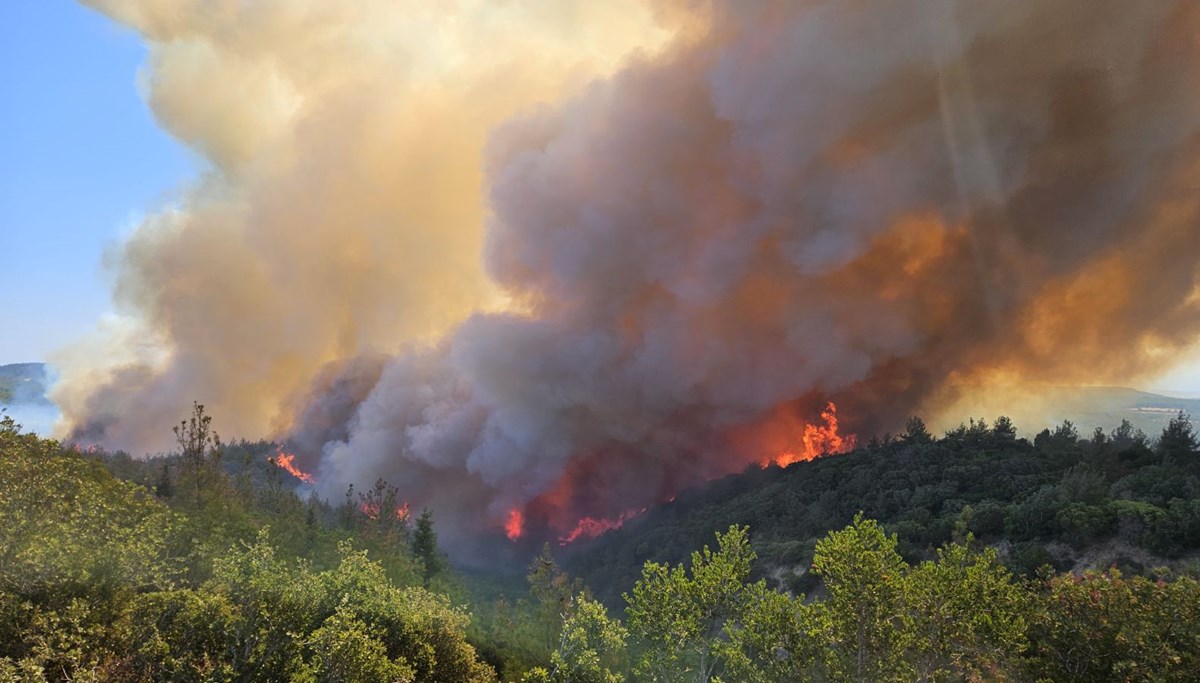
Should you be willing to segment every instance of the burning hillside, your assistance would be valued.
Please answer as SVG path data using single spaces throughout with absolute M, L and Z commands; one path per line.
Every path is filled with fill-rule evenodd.
M 849 1 L 466 3 L 288 0 L 210 5 L 162 0 L 93 0 L 93 4 L 152 40 L 148 100 L 165 127 L 206 155 L 214 166 L 181 204 L 150 217 L 123 248 L 116 295 L 143 333 L 106 367 L 68 366 L 61 396 L 72 437 L 144 450 L 193 398 L 201 398 L 227 430 L 283 437 L 329 497 L 382 476 L 415 508 L 433 507 L 449 539 L 568 539 L 610 526 L 688 486 L 754 465 L 785 464 L 852 447 L 855 435 L 897 428 L 912 412 L 932 412 L 956 399 L 956 387 L 998 382 L 1122 382 L 1159 368 L 1200 331 L 1200 95 L 1200 5 L 1188 2 L 1025 0 L 1006 2 Z

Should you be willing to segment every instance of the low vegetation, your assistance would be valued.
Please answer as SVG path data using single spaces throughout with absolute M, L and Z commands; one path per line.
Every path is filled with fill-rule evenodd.
M 504 681 L 616 683 L 622 681 L 1187 681 L 1200 669 L 1200 593 L 1193 562 L 1200 545 L 1200 450 L 1190 422 L 1181 414 L 1154 443 L 1127 426 L 1082 440 L 1068 424 L 1026 442 L 1003 419 L 991 426 L 978 421 L 936 439 L 915 419 L 901 437 L 879 440 L 853 454 L 735 476 L 679 498 L 574 552 L 564 572 L 548 546 L 532 560 L 522 589 L 457 573 L 438 549 L 435 521 L 427 511 L 413 520 L 385 481 L 336 505 L 296 496 L 291 476 L 271 464 L 272 443 L 221 443 L 200 406 L 177 427 L 178 453 L 138 460 L 119 453 L 82 453 L 22 431 L 11 419 L 0 420 L 0 681 Z

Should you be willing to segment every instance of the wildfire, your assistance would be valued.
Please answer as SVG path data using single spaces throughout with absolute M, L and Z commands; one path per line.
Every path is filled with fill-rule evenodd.
M 359 504 L 359 511 L 369 519 L 376 520 L 380 519 L 380 505 L 364 501 Z M 405 502 L 395 508 L 393 513 L 396 520 L 404 520 L 408 519 L 410 511 L 409 503 Z
M 828 402 L 821 414 L 822 424 L 805 424 L 800 437 L 800 448 L 785 449 L 773 457 L 768 457 L 761 463 L 764 468 L 772 464 L 784 467 L 796 462 L 807 461 L 826 455 L 847 452 L 855 447 L 856 439 L 854 435 L 840 435 L 839 430 L 837 407 L 833 402 Z
M 315 483 L 315 479 L 312 475 L 301 470 L 294 464 L 295 455 L 287 453 L 280 449 L 274 457 L 269 457 L 268 460 L 273 464 L 283 469 L 295 477 L 306 483 L 312 484 Z
M 646 511 L 646 507 L 639 510 L 626 512 L 614 519 L 598 519 L 590 517 L 583 517 L 572 531 L 558 539 L 559 545 L 566 545 L 575 541 L 582 537 L 593 538 L 608 531 L 619 528 L 628 520 Z
M 521 510 L 514 508 L 508 512 L 508 515 L 504 526 L 506 535 L 509 539 L 514 541 L 522 535 L 523 531 L 524 517 Z

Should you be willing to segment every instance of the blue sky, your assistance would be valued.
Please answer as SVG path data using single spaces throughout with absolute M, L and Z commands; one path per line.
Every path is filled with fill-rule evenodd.
M 136 86 L 137 70 L 146 52 L 138 36 L 71 0 L 5 0 L 0 3 L 0 209 L 0 320 L 0 364 L 44 359 L 56 349 L 81 337 L 110 306 L 108 280 L 102 268 L 103 253 L 138 214 L 161 203 L 192 174 L 195 164 L 190 153 L 158 129 Z
M 57 349 L 82 337 L 110 307 L 109 280 L 103 268 L 103 254 L 142 213 L 164 203 L 200 166 L 195 156 L 160 130 L 136 88 L 137 71 L 147 53 L 138 36 L 71 0 L 2 0 L 0 8 L 0 198 L 0 364 L 46 359 Z M 1200 361 L 1194 360 L 1148 387 L 1200 395 Z

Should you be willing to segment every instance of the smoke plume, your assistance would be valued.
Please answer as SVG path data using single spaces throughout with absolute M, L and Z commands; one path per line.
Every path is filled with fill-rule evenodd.
M 64 360 L 67 378 L 57 397 L 77 438 L 140 449 L 168 447 L 171 441 L 162 433 L 195 399 L 205 402 L 224 433 L 254 435 L 288 428 L 287 400 L 306 387 L 327 363 L 369 352 L 399 353 L 407 345 L 435 340 L 472 311 L 500 307 L 505 298 L 488 280 L 480 261 L 484 215 L 483 147 L 489 129 L 517 112 L 576 90 L 590 78 L 610 72 L 630 50 L 655 47 L 665 38 L 652 13 L 633 0 L 600 3 L 545 0 L 523 2 L 392 0 L 264 0 L 87 0 L 89 4 L 142 33 L 150 48 L 150 59 L 139 79 L 149 105 L 163 126 L 208 161 L 208 171 L 174 204 L 149 217 L 114 255 L 118 322 Z
M 1160 369 L 1200 331 L 1200 4 L 1117 0 L 676 2 L 617 7 L 618 3 L 458 3 L 452 15 L 405 3 L 223 2 L 112 1 L 99 6 L 144 33 L 156 47 L 147 77 L 149 100 L 166 127 L 210 158 L 214 170 L 175 208 L 152 217 L 122 250 L 116 298 L 156 336 L 160 357 L 66 383 L 64 404 L 77 438 L 144 448 L 196 397 L 211 406 L 224 432 L 261 430 L 287 437 L 328 496 L 383 476 L 416 507 L 432 506 L 452 540 L 519 530 L 528 538 L 569 537 L 586 517 L 597 529 L 692 485 L 790 450 L 833 399 L 843 428 L 864 434 L 896 428 L 908 414 L 936 412 L 977 386 L 1122 382 Z

